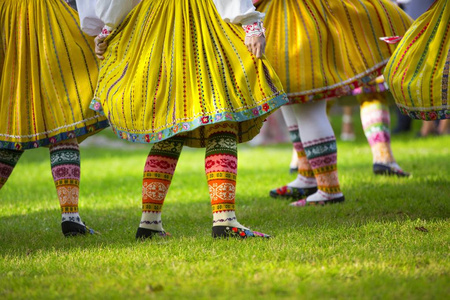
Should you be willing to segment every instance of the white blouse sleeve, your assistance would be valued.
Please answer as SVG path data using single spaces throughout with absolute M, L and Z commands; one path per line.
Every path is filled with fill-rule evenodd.
M 264 17 L 264 13 L 258 12 L 253 5 L 252 0 L 213 0 L 216 7 L 223 20 L 229 23 L 246 25 L 254 23 L 260 21 Z
M 91 36 L 95 36 L 100 33 L 105 24 L 98 17 L 95 13 L 95 0 L 76 0 L 76 4 L 80 20 L 81 28 L 84 32 Z
M 95 13 L 98 17 L 105 25 L 110 31 L 116 28 L 123 20 L 130 11 L 138 4 L 140 0 L 95 0 Z
M 105 28 L 109 33 L 120 24 L 126 16 L 141 0 L 76 0 L 82 30 L 92 36 L 100 34 Z

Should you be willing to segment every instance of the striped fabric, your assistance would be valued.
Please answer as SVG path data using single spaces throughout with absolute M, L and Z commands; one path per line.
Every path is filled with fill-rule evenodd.
M 163 204 L 169 189 L 178 161 L 180 155 L 183 148 L 184 138 L 177 137 L 157 143 L 153 146 L 146 160 L 144 171 L 142 191 L 142 215 L 139 227 L 159 231 L 163 231 L 161 216 Z
M 337 148 L 335 136 L 331 136 L 306 142 L 303 143 L 304 149 L 310 165 L 314 173 L 315 179 L 316 177 L 318 191 L 327 199 L 340 197 L 342 195 L 339 184 L 337 166 Z
M 372 151 L 373 159 L 373 163 L 382 164 L 386 164 L 395 163 L 395 159 L 390 144 L 391 139 L 390 136 L 390 118 L 388 102 L 383 94 L 377 93 L 365 94 L 360 97 L 361 104 L 360 109 L 361 120 L 363 129 Z
M 6 149 L 0 149 L 0 189 L 3 187 L 11 174 L 18 161 L 23 153 L 23 151 L 19 151 Z
M 300 137 L 298 125 L 296 124 L 294 125 L 288 126 L 289 134 L 295 150 L 297 154 L 298 164 L 297 162 L 298 173 L 302 179 L 309 179 L 314 178 L 314 173 L 310 165 L 304 149 L 303 144 Z
M 321 0 L 264 0 L 259 2 L 258 10 L 267 13 L 264 22 L 267 29 L 267 57 L 275 69 L 291 101 L 295 103 L 320 100 L 350 94 L 357 88 L 367 86 L 379 75 L 393 52 L 395 45 L 389 45 L 378 38 L 382 37 L 403 35 L 413 21 L 389 0 L 335 0 L 331 1 Z
M 109 46 L 105 55 L 105 60 L 101 67 L 96 95 L 92 107 L 99 111 L 103 110 L 119 137 L 133 142 L 154 143 L 169 138 L 182 132 L 186 132 L 186 145 L 194 147 L 205 147 L 205 126 L 226 121 L 239 122 L 238 142 L 246 142 L 258 133 L 264 119 L 287 100 L 277 76 L 266 59 L 258 60 L 250 53 L 244 43 L 244 32 L 241 26 L 224 23 L 211 0 L 144 0 L 132 11 L 121 25 L 108 39 Z
M 98 74 L 98 66 L 93 51 L 93 39 L 83 35 L 78 24 L 78 15 L 62 0 L 0 0 L 0 136 L 0 148 L 22 150 L 44 146 L 60 141 L 77 137 L 83 138 L 107 126 L 107 120 L 88 108 L 94 92 Z
M 213 226 L 229 225 L 237 221 L 235 213 L 235 203 L 238 155 L 236 137 L 237 127 L 235 123 L 225 122 L 208 127 L 208 141 L 205 156 L 205 171 L 207 179 L 213 214 Z
M 53 177 L 61 207 L 62 218 L 62 222 L 68 221 L 82 223 L 78 213 L 79 191 L 80 177 L 81 173 L 80 166 L 80 159 L 79 144 L 62 143 L 50 147 L 50 158 Z
M 450 115 L 449 103 L 450 99 L 449 86 L 450 58 L 450 0 L 438 0 L 430 9 L 415 21 L 403 38 L 388 64 L 384 73 L 385 77 L 397 104 L 401 111 L 412 118 L 426 120 L 449 119 Z
M 209 127 L 208 134 L 208 144 L 206 148 L 205 163 L 205 170 L 208 183 L 209 191 L 214 214 L 219 213 L 224 213 L 230 211 L 234 212 L 237 170 L 237 156 L 236 135 L 237 129 L 233 124 L 228 122 L 219 124 Z

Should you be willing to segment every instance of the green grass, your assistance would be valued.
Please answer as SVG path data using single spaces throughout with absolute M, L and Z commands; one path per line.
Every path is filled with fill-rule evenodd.
M 294 176 L 287 174 L 291 148 L 289 144 L 253 148 L 243 145 L 239 151 L 239 171 L 237 191 L 237 215 L 242 223 L 254 229 L 274 235 L 271 240 L 214 240 L 210 237 L 211 214 L 203 164 L 204 151 L 185 148 L 164 206 L 164 226 L 174 237 L 136 243 L 134 236 L 140 217 L 140 199 L 143 165 L 148 151 L 147 147 L 128 148 L 125 142 L 122 149 L 83 148 L 80 212 L 85 222 L 103 235 L 65 239 L 60 232 L 58 203 L 51 176 L 47 148 L 26 152 L 7 184 L 0 193 L 0 298 L 52 299 L 69 298 L 83 299 L 90 298 L 113 299 L 132 298 L 235 299 L 276 298 L 301 299 L 445 299 L 450 293 L 449 227 L 450 207 L 450 137 L 415 139 L 408 135 L 396 137 L 392 144 L 398 161 L 403 168 L 413 174 L 412 178 L 404 179 L 374 176 L 371 172 L 371 152 L 358 126 L 358 141 L 351 143 L 338 142 L 340 182 L 346 197 L 345 204 L 323 207 L 292 208 L 285 201 L 270 199 L 268 189 L 290 182 Z

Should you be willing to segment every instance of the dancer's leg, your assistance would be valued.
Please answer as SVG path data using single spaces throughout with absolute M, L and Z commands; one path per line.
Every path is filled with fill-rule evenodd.
M 81 219 L 78 208 L 79 196 L 80 172 L 81 168 L 80 163 L 80 153 L 78 143 L 76 139 L 71 139 L 49 146 L 52 173 L 56 188 L 60 204 L 62 216 L 62 223 L 61 223 L 63 234 L 66 236 L 72 236 L 86 233 L 87 229 Z
M 161 216 L 163 204 L 172 180 L 172 177 L 175 171 L 177 163 L 183 147 L 184 142 L 184 138 L 176 136 L 170 139 L 155 144 L 152 148 L 147 158 L 144 170 L 142 194 L 142 214 L 140 224 L 135 238 L 151 238 L 154 234 L 164 236 L 166 234 L 162 226 Z
M 303 206 L 307 203 L 332 203 L 344 201 L 344 197 L 340 189 L 337 168 L 337 147 L 334 133 L 326 113 L 326 101 L 319 101 L 310 103 L 293 105 L 293 109 L 299 126 L 300 135 L 306 155 L 316 178 L 318 191 L 312 195 L 293 203 L 294 206 Z
M 386 175 L 409 176 L 409 174 L 403 171 L 396 162 L 391 148 L 390 135 L 390 120 L 389 109 L 385 97 L 380 93 L 371 93 L 369 94 L 364 94 L 360 96 L 361 106 L 360 112 L 361 116 L 361 120 L 366 137 L 372 150 L 373 158 L 373 172 L 376 174 Z
M 17 163 L 23 153 L 23 151 L 19 151 L 6 149 L 0 149 L 0 189 L 3 187 L 11 174 Z
M 294 107 L 300 104 L 295 104 L 293 105 L 286 105 L 281 108 L 283 115 L 289 131 L 290 137 L 297 155 L 297 178 L 293 181 L 282 187 L 274 189 L 270 191 L 270 196 L 274 197 L 289 198 L 296 200 L 302 197 L 307 196 L 317 191 L 317 182 L 313 171 L 306 156 L 300 136 L 297 120 L 294 111 Z
M 341 133 L 340 137 L 342 141 L 353 141 L 356 139 L 354 131 L 353 120 L 353 107 L 348 105 L 342 107 L 343 112 L 342 119 L 342 126 Z
M 207 142 L 205 158 L 205 169 L 209 190 L 213 214 L 213 227 L 212 231 L 213 237 L 221 237 L 232 236 L 245 238 L 248 237 L 269 237 L 268 235 L 250 230 L 240 224 L 237 220 L 235 212 L 235 199 L 237 168 L 237 123 L 225 122 L 211 126 L 207 128 Z

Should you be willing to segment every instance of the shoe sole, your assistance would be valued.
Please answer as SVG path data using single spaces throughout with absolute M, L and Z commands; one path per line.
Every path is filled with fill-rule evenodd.
M 317 201 L 317 205 L 316 202 L 307 202 L 307 205 L 310 206 L 321 206 L 333 204 L 341 203 L 345 202 L 345 197 L 343 196 L 338 198 L 324 201 Z

